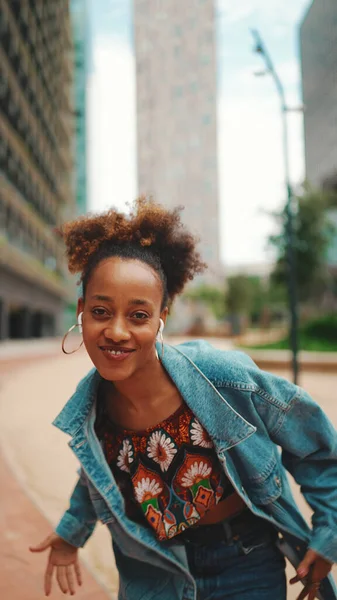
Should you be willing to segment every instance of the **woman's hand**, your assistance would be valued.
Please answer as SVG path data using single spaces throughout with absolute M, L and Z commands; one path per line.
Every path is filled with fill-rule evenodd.
M 309 549 L 297 569 L 297 575 L 289 581 L 292 584 L 296 583 L 301 580 L 307 578 L 307 582 L 304 588 L 296 600 L 303 600 L 308 597 L 308 600 L 314 600 L 319 590 L 320 582 L 330 573 L 333 564 L 331 563 L 319 555 L 314 550 Z
M 76 592 L 75 579 L 79 586 L 82 584 L 80 568 L 78 560 L 78 548 L 71 545 L 64 540 L 55 533 L 53 533 L 37 546 L 29 548 L 31 552 L 43 552 L 48 549 L 50 549 L 46 572 L 45 570 L 44 587 L 45 595 L 49 597 L 52 587 L 52 580 L 54 571 L 56 570 L 56 578 L 60 588 L 63 593 L 69 593 L 73 596 Z

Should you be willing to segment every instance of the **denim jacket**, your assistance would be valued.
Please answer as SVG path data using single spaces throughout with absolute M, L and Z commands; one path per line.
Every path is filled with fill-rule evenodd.
M 292 551 L 302 558 L 308 546 L 332 562 L 337 562 L 337 434 L 329 419 L 305 391 L 281 378 L 259 370 L 252 360 L 242 352 L 220 351 L 203 341 L 193 341 L 174 347 L 166 345 L 162 363 L 188 405 L 209 434 L 224 470 L 237 492 L 253 512 L 274 524 Z M 94 431 L 96 411 L 95 402 L 100 376 L 94 368 L 79 384 L 76 391 L 53 424 L 72 437 L 69 444 L 81 464 L 81 474 L 70 500 L 70 505 L 55 531 L 74 546 L 82 547 L 93 532 L 97 519 L 107 525 L 111 533 L 120 582 L 118 600 L 196 600 L 196 584 L 189 571 L 184 546 L 158 541 L 149 529 L 128 519 L 124 511 L 124 501 L 112 475 Z M 290 472 L 300 485 L 305 498 L 313 510 L 312 529 L 308 527 L 295 503 L 285 471 Z M 337 594 L 332 579 L 327 578 L 322 587 L 322 596 L 326 600 L 337 599 Z

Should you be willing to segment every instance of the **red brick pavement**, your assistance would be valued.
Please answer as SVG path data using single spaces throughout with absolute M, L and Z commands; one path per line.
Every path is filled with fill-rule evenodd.
M 28 547 L 40 541 L 50 533 L 51 526 L 25 494 L 12 474 L 3 456 L 0 453 L 0 480 L 1 484 L 0 509 L 0 600 L 38 600 L 44 598 L 43 585 L 43 576 L 48 553 L 34 554 L 29 552 Z M 108 600 L 108 596 L 82 565 L 83 585 L 76 594 L 79 600 Z M 65 597 L 54 582 L 52 597 L 56 600 Z
M 39 542 L 51 532 L 51 526 L 27 496 L 11 472 L 1 452 L 0 453 L 0 485 L 1 489 L 0 500 L 0 600 L 38 600 L 44 598 L 43 585 L 43 579 L 47 556 L 47 552 L 39 554 L 33 554 L 29 552 L 29 546 Z M 108 596 L 94 579 L 82 565 L 83 584 L 76 595 L 80 600 L 108 600 Z M 0 374 L 6 375 L 24 364 L 43 360 L 50 357 L 50 355 L 4 359 L 0 361 Z M 58 588 L 57 583 L 53 584 L 52 597 L 56 600 L 65 596 Z

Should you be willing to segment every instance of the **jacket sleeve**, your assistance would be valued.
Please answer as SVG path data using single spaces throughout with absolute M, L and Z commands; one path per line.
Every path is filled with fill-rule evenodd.
M 280 388 L 289 397 L 289 391 L 291 396 L 283 410 L 278 409 L 278 419 L 274 421 L 274 426 L 270 432 L 270 437 L 282 450 L 282 461 L 285 467 L 292 475 L 301 488 L 302 493 L 313 511 L 312 522 L 312 533 L 309 547 L 332 562 L 337 562 L 337 433 L 332 423 L 316 402 L 303 389 L 275 377 L 273 387 L 275 392 L 277 387 L 276 382 L 278 380 Z
M 79 478 L 70 499 L 70 505 L 68 509 L 64 514 L 57 526 L 55 530 L 57 534 L 70 544 L 77 547 L 83 547 L 93 532 L 97 522 L 97 518 L 89 493 L 85 478 L 81 469 Z

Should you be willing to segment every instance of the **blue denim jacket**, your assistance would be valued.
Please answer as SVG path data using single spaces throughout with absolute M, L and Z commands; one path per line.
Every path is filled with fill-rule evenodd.
M 221 464 L 237 492 L 255 514 L 272 522 L 295 553 L 302 558 L 308 545 L 330 561 L 337 562 L 337 431 L 317 404 L 300 388 L 276 376 L 259 370 L 249 357 L 240 352 L 220 351 L 203 341 L 192 341 L 176 347 L 166 346 L 162 363 L 186 402 L 211 436 Z M 61 520 L 56 530 L 61 537 L 77 547 L 82 547 L 93 532 L 97 519 L 107 525 L 112 535 L 115 556 L 120 578 L 119 600 L 196 600 L 196 585 L 189 571 L 183 545 L 173 545 L 168 542 L 159 542 L 149 529 L 128 519 L 124 512 L 124 501 L 112 475 L 94 431 L 96 393 L 100 378 L 97 370 L 92 370 L 79 384 L 76 391 L 54 422 L 56 426 L 73 437 L 69 443 L 81 464 L 81 474 L 70 501 L 70 507 Z M 289 486 L 286 470 L 293 475 L 314 512 L 311 531 L 297 508 Z M 325 600 L 337 599 L 333 582 L 327 579 L 324 583 L 323 596 Z

